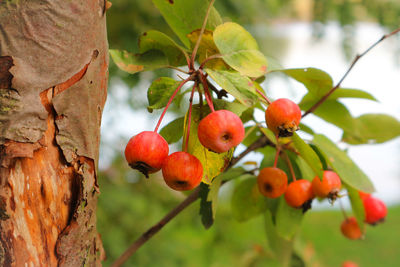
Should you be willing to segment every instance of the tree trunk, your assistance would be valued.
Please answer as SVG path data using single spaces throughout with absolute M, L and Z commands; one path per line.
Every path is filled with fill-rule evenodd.
M 104 256 L 100 238 L 96 229 L 96 209 L 98 189 L 96 172 L 97 168 L 101 117 L 106 98 L 108 67 L 108 52 L 105 21 L 106 1 L 102 0 L 6 0 L 0 1 L 0 266 L 98 266 Z

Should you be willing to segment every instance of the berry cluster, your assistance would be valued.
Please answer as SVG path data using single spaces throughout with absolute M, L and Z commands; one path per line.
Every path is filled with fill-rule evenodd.
M 373 197 L 370 194 L 359 191 L 359 195 L 363 202 L 364 209 L 365 215 L 365 223 L 375 226 L 376 225 L 383 222 L 387 214 L 387 209 L 385 204 L 380 199 Z M 351 217 L 349 218 L 345 218 L 341 225 L 342 234 L 346 237 L 350 239 L 361 239 L 363 236 L 363 232 L 360 228 L 355 217 Z
M 176 93 L 174 93 L 161 116 L 154 132 L 150 131 L 145 131 L 138 134 L 130 139 L 125 149 L 125 157 L 128 163 L 132 168 L 140 171 L 148 178 L 149 174 L 154 173 L 162 169 L 162 174 L 167 185 L 171 188 L 179 191 L 190 190 L 198 186 L 202 180 L 203 176 L 203 167 L 200 161 L 193 155 L 187 152 L 189 136 L 193 93 L 196 87 L 196 81 L 193 87 L 192 94 L 190 101 L 187 132 L 185 142 L 184 151 L 175 152 L 169 155 L 169 147 L 166 141 L 157 131 L 163 117 L 169 105 L 172 101 Z M 203 118 L 198 125 L 197 135 L 201 144 L 210 151 L 217 153 L 221 153 L 226 152 L 238 145 L 244 138 L 245 132 L 243 124 L 240 118 L 233 112 L 226 110 L 221 110 L 215 111 L 211 99 L 206 97 L 212 112 Z M 178 89 L 185 83 L 183 81 Z
M 317 175 L 311 182 L 304 179 L 296 179 L 289 158 L 288 164 L 292 173 L 292 182 L 288 185 L 288 178 L 285 172 L 277 167 L 277 162 L 281 149 L 278 138 L 291 136 L 299 127 L 301 116 L 301 112 L 297 104 L 287 99 L 278 99 L 270 104 L 265 113 L 265 117 L 268 128 L 276 135 L 277 143 L 277 148 L 274 165 L 273 167 L 267 167 L 260 170 L 257 180 L 258 187 L 261 194 L 269 198 L 277 198 L 283 195 L 288 205 L 294 208 L 302 208 L 304 212 L 311 207 L 311 203 L 314 197 L 323 198 L 327 198 L 332 202 L 338 199 L 342 184 L 340 177 L 334 171 L 328 170 L 324 170 L 322 180 Z M 387 213 L 387 209 L 384 203 L 380 200 L 364 192 L 359 192 L 360 198 L 362 199 L 365 213 L 365 222 L 371 225 L 375 225 L 383 221 Z M 363 237 L 363 232 L 360 228 L 355 217 L 346 217 L 341 226 L 341 231 L 346 238 L 353 239 L 359 239 Z

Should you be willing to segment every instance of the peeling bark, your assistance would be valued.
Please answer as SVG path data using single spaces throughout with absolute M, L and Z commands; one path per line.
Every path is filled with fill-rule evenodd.
M 9 2 L 0 1 L 0 89 L 0 266 L 99 266 L 104 256 L 100 238 L 96 229 L 96 209 L 98 190 L 96 171 L 97 167 L 101 116 L 106 98 L 108 70 L 108 51 L 105 27 L 105 0 L 37 1 L 20 0 Z

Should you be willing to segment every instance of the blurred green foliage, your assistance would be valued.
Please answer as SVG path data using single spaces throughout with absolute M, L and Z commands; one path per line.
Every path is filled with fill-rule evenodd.
M 270 259 L 270 255 L 263 225 L 263 216 L 259 216 L 246 222 L 240 223 L 233 217 L 230 206 L 233 186 L 225 185 L 222 191 L 214 224 L 210 229 L 205 230 L 198 215 L 199 209 L 199 200 L 180 214 L 134 254 L 124 266 L 164 266 L 188 266 L 193 267 L 216 266 L 266 266 L 266 261 Z M 122 157 L 117 157 L 110 168 L 100 172 L 99 177 L 101 192 L 98 209 L 98 226 L 107 255 L 104 266 L 109 266 L 130 244 L 174 207 L 184 199 L 185 195 L 171 190 L 165 186 L 161 176 L 154 175 L 148 180 L 129 169 Z M 302 254 L 309 266 L 337 267 L 345 260 L 353 260 L 363 267 L 373 267 L 380 266 L 391 267 L 400 266 L 400 255 L 398 251 L 398 223 L 400 219 L 400 206 L 389 208 L 388 217 L 384 224 L 376 227 L 368 226 L 365 241 L 351 241 L 343 237 L 340 232 L 340 224 L 344 217 L 338 210 L 325 211 L 311 211 L 307 213 L 302 224 L 301 238 L 295 249 L 298 254 Z

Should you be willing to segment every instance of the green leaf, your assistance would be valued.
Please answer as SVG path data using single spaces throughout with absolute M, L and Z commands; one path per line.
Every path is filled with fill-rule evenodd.
M 313 68 L 301 68 L 297 69 L 292 69 L 276 70 L 282 72 L 296 80 L 304 85 L 308 90 L 311 93 L 316 97 L 322 97 L 326 93 L 333 87 L 333 83 L 332 79 L 329 74 L 319 69 Z
M 221 54 L 225 62 L 234 69 L 238 71 L 243 75 L 251 77 L 258 77 L 266 74 L 267 66 L 267 60 L 264 55 L 260 52 L 257 44 L 254 38 L 243 27 L 238 24 L 230 22 L 228 22 L 218 26 L 215 30 L 213 35 L 214 41 Z
M 166 57 L 168 59 L 169 65 L 174 66 L 179 66 L 186 65 L 186 61 L 185 57 L 186 49 L 180 46 L 173 41 L 170 37 L 163 33 L 155 30 L 151 30 L 142 34 L 139 39 L 139 50 L 141 54 L 142 54 L 151 50 L 157 50 L 162 52 Z
M 202 146 L 198 138 L 197 131 L 198 125 L 201 119 L 207 115 L 210 112 L 207 106 L 200 107 L 200 105 L 193 105 L 192 110 L 192 118 L 191 123 L 189 140 L 187 152 L 195 156 L 199 159 L 202 164 L 203 168 L 203 177 L 202 182 L 210 185 L 214 177 L 215 177 L 225 170 L 229 163 L 232 157 L 233 153 L 233 148 L 227 152 L 223 153 L 219 153 L 212 152 Z M 188 113 L 185 117 L 185 122 L 183 144 L 185 144 L 187 128 L 187 121 Z
M 207 197 L 207 201 L 211 203 L 212 214 L 212 218 L 215 219 L 216 212 L 217 210 L 218 198 L 219 190 L 225 175 L 221 174 L 214 178 L 214 179 L 209 188 L 210 189 Z
M 172 121 L 165 126 L 160 130 L 160 135 L 166 140 L 168 144 L 170 144 L 178 142 L 181 138 L 183 133 L 184 123 L 184 117 L 180 117 Z
M 292 137 L 292 140 L 295 147 L 300 154 L 300 156 L 304 159 L 314 172 L 316 176 L 322 177 L 323 173 L 323 168 L 318 156 L 312 148 L 306 143 L 295 133 L 294 133 Z M 314 178 L 312 176 L 311 180 Z
M 314 131 L 308 126 L 302 123 L 300 123 L 299 126 L 299 130 L 300 130 L 311 135 L 315 134 L 314 133 Z
M 113 60 L 118 67 L 122 70 L 132 74 L 137 72 L 146 71 L 152 70 L 165 67 L 169 65 L 167 57 L 161 52 L 156 50 L 151 50 L 143 54 L 133 54 L 126 51 L 109 49 L 109 52 Z
M 214 105 L 216 110 L 228 110 L 234 113 L 239 116 L 247 109 L 247 106 L 243 105 L 242 103 L 236 102 L 230 102 L 225 100 L 219 99 L 214 99 L 213 102 Z
M 282 237 L 287 240 L 291 240 L 298 231 L 300 229 L 301 223 L 303 217 L 303 213 L 301 209 L 296 209 L 291 207 L 287 204 L 285 199 L 281 196 L 276 216 L 275 223 L 275 227 L 278 234 Z
M 257 178 L 253 176 L 240 182 L 234 189 L 231 202 L 232 214 L 234 218 L 241 222 L 246 221 L 264 212 L 267 208 L 266 202 L 264 197 L 259 191 L 257 183 Z M 246 176 L 251 176 L 250 174 Z
M 215 82 L 230 94 L 236 98 L 239 102 L 248 107 L 252 107 L 256 102 L 258 98 L 256 92 L 254 83 L 247 77 L 243 76 L 238 73 L 233 71 L 217 70 L 206 69 L 206 71 Z
M 357 89 L 339 88 L 338 88 L 327 98 L 329 99 L 348 98 L 355 98 L 366 99 L 374 101 L 378 101 L 377 100 L 374 96 L 367 92 L 362 90 Z
M 160 11 L 162 15 L 167 22 L 170 27 L 177 35 L 183 43 L 188 49 L 190 46 L 190 42 L 187 37 L 188 34 L 197 29 L 200 29 L 203 23 L 209 3 L 208 0 L 204 1 L 190 0 L 153 0 L 153 2 Z M 207 23 L 206 29 L 210 30 L 214 30 L 216 26 L 222 23 L 220 16 L 216 10 L 212 7 Z
M 207 229 L 211 227 L 214 221 L 214 218 L 212 210 L 212 204 L 213 203 L 208 200 L 208 196 L 210 189 L 209 190 L 209 185 L 202 183 L 200 185 L 199 198 L 200 196 L 200 208 L 199 212 L 201 217 L 201 219 L 203 226 Z
M 357 220 L 357 222 L 362 232 L 364 232 L 365 227 L 364 229 L 365 212 L 363 202 L 357 190 L 349 185 L 345 184 L 348 194 L 352 208 L 354 214 Z
M 366 175 L 351 159 L 346 153 L 338 148 L 333 142 L 323 135 L 315 135 L 313 141 L 313 142 L 320 150 L 323 153 L 326 160 L 333 169 L 340 177 L 345 183 L 352 187 L 356 189 L 367 193 L 371 193 L 375 191 L 374 186 Z
M 148 108 L 151 112 L 154 109 L 159 109 L 165 107 L 174 91 L 175 91 L 181 82 L 180 82 L 168 77 L 160 77 L 153 81 L 153 82 L 149 88 L 147 94 L 147 96 L 149 104 Z
M 400 122 L 395 118 L 391 116 L 384 114 L 365 114 L 355 119 L 355 126 L 353 131 L 346 131 L 343 133 L 342 140 L 350 144 L 369 144 L 382 143 L 390 140 L 399 136 L 400 136 Z
M 299 169 L 301 174 L 301 179 L 305 179 L 311 181 L 313 180 L 315 176 L 315 172 L 313 170 L 302 157 L 296 156 L 297 157 L 292 157 L 292 160 L 295 162 Z
M 213 37 L 213 31 L 205 30 L 202 36 L 199 47 L 197 53 L 198 58 L 198 62 L 201 63 L 207 58 L 214 55 L 219 55 L 220 53 L 214 42 Z M 222 59 L 217 57 L 217 58 L 210 60 L 204 65 L 206 68 L 219 69 L 229 69 L 229 67 Z M 191 48 L 193 49 L 196 43 L 200 33 L 200 30 L 196 30 L 188 34 L 188 38 L 191 44 Z
M 353 131 L 355 124 L 354 119 L 351 115 L 347 108 L 341 103 L 335 100 L 327 100 L 320 105 L 313 113 L 315 115 L 323 119 L 328 122 L 333 124 L 345 131 Z M 304 99 L 310 95 L 306 95 L 298 106 L 303 110 L 308 110 L 313 104 L 313 103 L 306 101 L 303 102 Z

